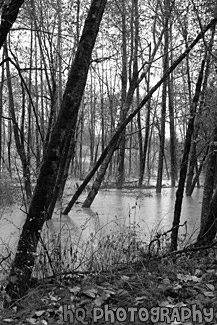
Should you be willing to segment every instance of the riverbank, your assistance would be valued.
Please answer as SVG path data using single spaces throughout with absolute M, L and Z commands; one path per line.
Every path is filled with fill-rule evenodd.
M 43 325 L 60 324 L 93 324 L 94 320 L 98 324 L 121 324 L 124 320 L 124 324 L 167 324 L 169 319 L 171 324 L 175 325 L 180 324 L 191 325 L 200 322 L 202 316 L 202 323 L 216 324 L 215 314 L 211 312 L 217 308 L 217 267 L 215 251 L 212 247 L 208 252 L 200 251 L 194 252 L 193 257 L 190 252 L 176 255 L 176 261 L 168 255 L 163 258 L 156 256 L 152 258 L 145 257 L 138 262 L 112 267 L 108 270 L 95 272 L 73 272 L 41 281 L 35 284 L 34 288 L 30 288 L 28 294 L 9 310 L 1 309 L 0 324 L 6 324 L 10 323 L 15 325 L 32 324 Z M 181 307 L 186 313 L 181 314 Z M 79 307 L 79 314 L 75 314 L 77 309 Z M 105 322 L 107 316 L 109 321 Z M 72 312 L 68 311 L 70 307 Z M 114 316 L 114 322 L 111 321 Z

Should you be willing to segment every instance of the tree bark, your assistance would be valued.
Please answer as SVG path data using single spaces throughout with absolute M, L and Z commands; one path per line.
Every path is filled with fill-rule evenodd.
M 201 217 L 200 232 L 197 239 L 197 245 L 205 245 L 213 240 L 213 232 L 215 228 L 215 223 L 216 217 L 215 219 L 216 214 L 213 210 L 213 206 L 216 206 L 217 202 L 217 193 L 213 196 L 214 184 L 215 182 L 217 149 L 217 127 L 215 127 L 213 134 L 212 140 L 210 144 L 208 155 L 208 159 L 207 163 L 205 180 L 204 185 L 203 197 L 201 213 Z
M 147 112 L 146 113 L 145 130 L 145 134 L 143 148 L 144 149 L 140 150 L 142 154 L 141 153 L 142 157 L 140 159 L 140 166 L 139 183 L 139 187 L 142 187 L 143 182 L 145 173 L 146 155 L 147 157 L 148 144 L 150 133 L 150 123 L 151 105 L 151 98 L 150 98 L 147 104 L 146 109 Z M 147 80 L 147 92 L 149 92 L 150 86 L 150 84 L 151 70 L 148 71 Z M 149 49 L 149 59 L 151 59 L 151 55 L 150 50 L 151 52 L 150 46 Z
M 25 294 L 28 289 L 28 285 L 30 280 L 35 260 L 35 254 L 43 225 L 46 220 L 51 217 L 51 210 L 48 216 L 49 205 L 57 177 L 66 140 L 69 133 L 76 128 L 77 116 L 83 93 L 86 83 L 88 71 L 92 53 L 107 0 L 93 0 L 90 7 L 84 26 L 83 31 L 73 63 L 71 67 L 62 102 L 60 111 L 45 153 L 43 159 L 39 175 L 34 193 L 18 244 L 17 252 L 10 271 L 10 280 L 6 290 L 11 299 L 11 303 Z
M 120 123 L 121 123 L 126 119 L 127 113 L 129 106 L 127 102 L 127 39 L 126 16 L 126 5 L 125 0 L 121 0 L 121 4 L 122 32 L 122 64 L 121 85 L 122 89 L 121 90 L 121 111 L 120 116 L 121 114 Z M 123 183 L 125 178 L 125 144 L 126 130 L 125 128 L 120 136 L 120 144 L 118 155 L 118 163 L 117 182 L 116 187 L 117 185 L 117 189 L 121 189 L 123 187 Z
M 203 77 L 204 68 L 205 64 L 205 60 L 203 60 L 201 65 L 201 69 L 198 78 L 196 86 L 195 93 L 190 110 L 190 117 L 187 128 L 183 155 L 180 169 L 180 173 L 178 187 L 176 194 L 175 208 L 174 212 L 173 227 L 171 235 L 171 248 L 170 246 L 171 251 L 177 250 L 178 233 L 181 213 L 182 203 L 185 184 L 186 177 L 187 173 L 188 161 L 191 145 L 191 140 L 193 135 L 194 129 L 194 124 L 195 116 L 199 99 Z
M 200 129 L 200 121 L 204 108 L 205 95 L 207 87 L 209 74 L 210 70 L 210 62 L 212 49 L 214 40 L 215 30 L 215 26 L 213 26 L 212 31 L 212 33 L 210 41 L 209 46 L 206 63 L 206 68 L 205 72 L 203 85 L 201 94 L 201 98 L 199 107 L 198 114 L 195 121 L 195 127 L 194 136 L 192 140 L 192 145 L 190 157 L 189 168 L 187 180 L 186 185 L 186 195 L 189 196 L 192 194 L 192 185 L 194 174 L 194 169 L 197 165 L 197 141 Z
M 96 180 L 95 180 L 87 197 L 82 205 L 83 208 L 88 208 L 90 207 L 98 192 L 100 187 L 109 164 L 112 158 L 116 146 L 116 142 L 114 145 L 114 147 L 112 147 L 106 157 L 101 166 L 98 174 L 97 175 Z
M 3 109 L 3 90 L 4 82 L 5 70 L 3 65 L 1 73 L 0 88 L 0 179 L 2 175 L 2 170 L 3 152 L 4 151 L 3 148 L 3 129 L 2 117 Z M 2 58 L 3 61 L 4 59 L 5 51 L 3 51 Z
M 164 153 L 165 139 L 165 129 L 166 117 L 167 95 L 167 87 L 168 83 L 167 79 L 163 82 L 162 91 L 162 99 L 161 118 L 160 139 L 159 153 L 158 164 L 158 169 L 157 180 L 156 191 L 157 193 L 161 193 L 162 186 L 163 172 Z M 163 17 L 165 17 L 164 20 L 164 36 L 163 67 L 163 73 L 164 73 L 168 70 L 169 64 L 169 57 L 168 53 L 169 49 L 169 29 L 170 1 L 168 0 L 164 0 L 164 13 Z
M 0 48 L 2 47 L 10 30 L 18 15 L 20 9 L 24 1 L 25 0 L 12 0 L 3 5 L 1 18 L 0 31 Z
M 215 190 L 214 194 L 210 202 L 208 212 L 206 215 L 206 219 L 201 226 L 200 232 L 196 242 L 195 246 L 206 246 L 212 244 L 215 238 L 217 231 L 217 190 Z
M 195 187 L 196 183 L 198 183 L 200 174 L 202 170 L 203 166 L 208 154 L 208 145 L 207 148 L 202 160 L 198 169 L 196 172 L 196 173 L 192 181 L 191 185 L 188 190 L 188 193 L 186 193 L 187 196 L 191 196 Z

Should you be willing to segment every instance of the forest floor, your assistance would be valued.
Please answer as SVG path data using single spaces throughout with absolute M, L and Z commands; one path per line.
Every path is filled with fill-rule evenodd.
M 192 255 L 183 253 L 175 259 L 170 257 L 145 259 L 142 261 L 111 269 L 105 272 L 68 273 L 60 278 L 52 278 L 40 282 L 34 288 L 30 288 L 28 294 L 11 309 L 1 309 L 0 314 L 0 324 L 35 324 L 39 325 L 64 324 L 160 324 L 171 324 L 175 325 L 182 324 L 188 325 L 195 324 L 217 324 L 217 261 L 214 248 L 209 251 L 198 251 Z M 72 312 L 66 312 L 70 307 Z
M 4 284 L 0 282 L 0 325 L 8 324 L 21 325 L 27 324 L 34 325 L 73 324 L 77 325 L 102 324 L 171 324 L 175 325 L 182 324 L 188 325 L 197 324 L 217 325 L 217 263 L 216 252 L 213 247 L 208 251 L 199 251 L 192 253 L 184 252 L 173 257 L 164 250 L 150 255 L 146 250 L 141 249 L 140 243 L 134 241 L 134 234 L 127 234 L 121 237 L 112 237 L 104 243 L 100 242 L 102 248 L 96 247 L 97 253 L 102 252 L 100 256 L 96 254 L 95 261 L 96 265 L 86 269 L 92 271 L 72 271 L 62 272 L 60 276 L 55 276 L 42 280 L 35 281 L 26 296 L 21 299 L 10 309 L 3 309 L 3 297 L 5 299 Z M 2 203 L 9 205 L 17 201 L 17 191 L 12 188 L 6 194 L 10 193 L 11 201 L 4 202 L 5 195 L 1 197 Z M 130 236 L 131 242 L 141 254 L 135 259 L 131 254 L 131 247 L 125 246 Z M 105 257 L 116 257 L 116 264 L 108 264 Z M 120 249 L 124 250 L 122 256 L 119 261 Z M 125 186 L 134 187 L 134 182 Z M 43 264 L 38 263 L 39 271 Z

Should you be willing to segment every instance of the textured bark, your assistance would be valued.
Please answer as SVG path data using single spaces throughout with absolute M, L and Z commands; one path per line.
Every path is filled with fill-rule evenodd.
M 179 179 L 178 188 L 176 194 L 175 208 L 174 212 L 173 227 L 171 235 L 171 248 L 170 246 L 171 251 L 177 250 L 178 233 L 180 221 L 181 212 L 183 196 L 185 184 L 186 177 L 187 173 L 188 161 L 191 145 L 191 140 L 193 135 L 194 129 L 194 124 L 195 116 L 199 99 L 203 77 L 204 68 L 205 64 L 205 60 L 203 60 L 201 65 L 201 69 L 198 78 L 196 86 L 195 93 L 192 104 L 190 110 L 190 117 L 187 128 L 183 156 L 180 169 L 180 175 Z
M 148 143 L 150 132 L 150 122 L 151 104 L 151 97 L 147 104 L 146 110 L 147 110 L 146 114 L 145 129 L 145 133 L 144 142 L 142 150 L 140 148 L 141 153 L 140 162 L 139 184 L 139 187 L 141 187 L 143 183 L 145 173 L 145 169 L 146 159 L 148 147 Z M 148 71 L 147 80 L 147 92 L 149 92 L 150 86 L 151 70 Z M 149 59 L 151 62 L 151 50 L 149 46 Z M 141 134 L 143 133 L 141 132 L 140 132 Z M 138 135 L 141 136 L 143 135 Z
M 0 31 L 0 48 L 2 47 L 10 30 L 18 15 L 20 7 L 21 7 L 24 1 L 25 0 L 11 0 L 3 5 L 1 18 Z
M 171 177 L 171 186 L 174 187 L 175 187 L 177 176 L 177 168 L 176 141 L 175 123 L 174 120 L 174 105 L 173 86 L 173 80 L 172 76 L 169 76 L 168 81 L 168 90 L 169 104 L 169 108 L 170 128 L 170 152 L 171 160 L 170 158 L 171 169 L 170 173 Z
M 202 113 L 203 112 L 205 103 L 204 104 L 205 99 L 205 95 L 207 87 L 208 80 L 210 69 L 210 62 L 212 49 L 214 40 L 215 30 L 215 26 L 213 26 L 212 31 L 212 33 L 209 45 L 206 63 L 206 68 L 205 72 L 203 85 L 201 95 L 200 104 L 197 116 L 195 122 L 195 127 L 194 136 L 192 141 L 192 145 L 190 157 L 189 168 L 186 186 L 186 195 L 189 196 L 192 194 L 192 185 L 194 174 L 194 167 L 196 170 L 197 164 L 197 141 L 200 129 L 200 121 Z
M 2 163 L 4 155 L 4 153 L 2 149 L 3 137 L 2 131 L 4 130 L 2 122 L 3 104 L 3 92 L 4 80 L 5 72 L 4 65 L 2 68 L 0 84 L 0 179 L 1 177 L 2 167 Z M 2 59 L 3 60 L 4 58 L 4 52 L 3 50 Z
M 97 175 L 96 180 L 95 180 L 89 193 L 82 206 L 84 208 L 88 208 L 90 207 L 98 192 L 100 187 L 109 164 L 113 155 L 116 146 L 116 142 L 114 145 L 114 147 L 112 147 L 106 157 L 101 166 L 98 174 Z
M 188 190 L 188 194 L 186 193 L 188 196 L 191 196 L 195 187 L 196 183 L 200 182 L 199 181 L 199 177 L 201 173 L 203 166 L 208 154 L 208 146 L 207 149 L 205 153 L 198 169 L 196 172 L 196 175 L 195 175 L 191 184 L 191 185 Z
M 204 185 L 203 197 L 201 213 L 201 217 L 200 232 L 197 239 L 197 245 L 206 245 L 210 241 L 214 239 L 212 235 L 215 228 L 215 211 L 213 211 L 213 207 L 217 204 L 216 199 L 217 201 L 216 192 L 215 195 L 215 199 L 213 196 L 216 168 L 216 164 L 217 142 L 217 127 L 215 127 L 213 134 L 212 140 L 210 144 L 207 163 L 205 180 Z
M 12 302 L 21 297 L 26 293 L 34 265 L 35 259 L 35 254 L 42 227 L 44 223 L 51 215 L 49 207 L 58 173 L 62 155 L 64 151 L 66 140 L 72 129 L 76 129 L 77 116 L 86 82 L 92 51 L 95 43 L 103 13 L 107 0 L 93 0 L 90 7 L 72 67 L 71 67 L 62 102 L 61 107 L 56 123 L 52 132 L 50 141 L 43 159 L 39 175 L 34 193 L 19 241 L 17 251 L 10 273 L 10 280 L 7 286 L 6 291 L 11 298 Z M 48 215 L 48 209 L 50 214 Z
M 197 160 L 196 139 L 193 139 L 192 142 L 189 162 L 189 166 L 187 178 L 186 187 L 186 195 L 189 196 L 190 196 L 190 191 L 189 191 L 191 187 L 194 175 L 194 170 L 197 163 Z
M 195 246 L 206 246 L 212 244 L 215 238 L 217 231 L 217 190 L 215 190 L 214 194 L 210 202 L 208 212 L 206 215 L 206 220 L 204 220 L 203 225 L 201 222 L 201 227 L 199 235 L 196 242 Z
M 163 83 L 162 92 L 162 98 L 161 119 L 160 140 L 159 154 L 158 163 L 158 170 L 157 179 L 156 192 L 160 194 L 162 186 L 163 170 L 164 155 L 165 135 L 166 112 L 167 100 L 167 86 L 168 82 L 166 78 Z M 168 54 L 169 46 L 169 9 L 170 5 L 169 0 L 165 0 L 164 3 L 164 10 L 165 14 L 164 23 L 164 47 L 163 68 L 163 73 L 164 73 L 168 70 L 169 64 L 169 58 Z
M 125 0 L 121 0 L 121 4 L 122 4 L 121 8 L 122 24 L 122 68 L 121 81 L 122 85 L 121 94 L 121 114 L 120 123 L 121 123 L 126 119 L 127 113 L 128 108 L 129 110 L 129 105 L 127 105 L 127 39 L 126 18 L 126 7 Z M 126 130 L 123 130 L 123 131 L 120 137 L 120 145 L 118 155 L 118 162 L 117 181 L 116 185 L 118 189 L 122 188 L 125 177 L 125 142 Z

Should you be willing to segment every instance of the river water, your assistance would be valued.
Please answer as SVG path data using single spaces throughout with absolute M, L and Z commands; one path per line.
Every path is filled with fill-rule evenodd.
M 153 230 L 157 231 L 161 233 L 171 228 L 172 224 L 174 209 L 176 189 L 164 188 L 161 194 L 156 194 L 154 190 L 125 189 L 121 190 L 112 189 L 100 191 L 94 201 L 91 208 L 87 209 L 83 209 L 80 204 L 74 206 L 69 215 L 60 217 L 61 206 L 58 206 L 52 219 L 47 224 L 47 232 L 55 234 L 64 226 L 70 231 L 71 236 L 76 236 L 80 238 L 85 242 L 90 235 L 100 234 L 100 236 L 109 234 L 112 231 L 121 231 L 125 225 L 134 228 L 140 232 L 145 241 L 149 241 L 152 235 Z M 19 206 L 12 206 L 2 209 L 0 216 L 0 248 L 6 244 L 15 249 L 25 218 L 25 212 L 22 211 Z M 199 228 L 200 222 L 200 215 L 203 189 L 196 189 L 191 198 L 184 195 L 181 218 L 181 225 L 187 220 L 187 229 L 183 226 L 180 233 L 187 233 L 195 238 Z M 63 208 L 71 198 L 70 193 L 63 199 Z M 85 194 L 78 200 L 83 201 L 85 197 Z

